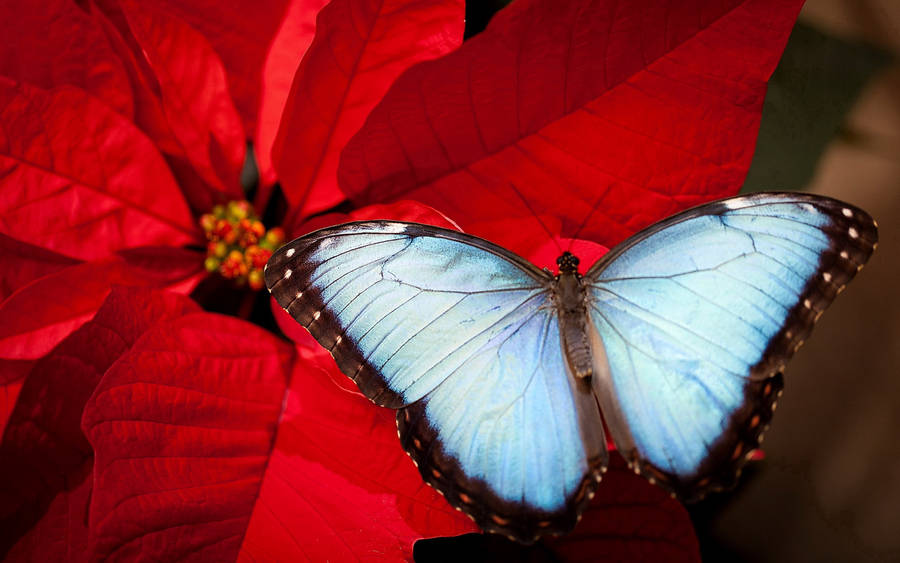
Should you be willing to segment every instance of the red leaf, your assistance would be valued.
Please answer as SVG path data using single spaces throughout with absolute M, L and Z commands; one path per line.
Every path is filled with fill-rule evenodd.
M 17 2 L 0 2 L 0 37 L 4 37 L 4 47 L 0 52 L 0 74 L 45 88 L 70 84 L 86 90 L 126 117 L 132 117 L 133 104 L 127 75 L 119 59 L 101 29 L 91 16 L 70 0 L 46 0 L 37 5 Z
M 532 217 L 531 233 L 541 234 L 535 215 L 556 217 L 560 222 L 555 231 L 572 237 L 587 220 L 579 236 L 610 246 L 654 221 L 685 207 L 737 192 L 751 161 L 767 80 L 776 65 L 802 0 L 699 0 L 662 5 L 656 0 L 627 2 L 519 0 L 497 15 L 487 30 L 444 58 L 415 66 L 400 77 L 344 151 L 339 174 L 340 186 L 358 203 L 410 197 L 438 207 L 475 235 L 489 232 L 496 217 Z M 491 233 L 492 239 L 525 255 L 531 248 L 522 232 Z
M 0 79 L 0 232 L 23 241 L 74 257 L 87 260 L 106 257 L 120 248 L 159 244 L 178 246 L 198 241 L 199 232 L 179 191 L 162 158 L 148 139 L 129 122 L 97 100 L 74 87 L 64 87 L 46 91 Z
M 21 267 L 24 277 L 35 276 L 18 287 L 0 306 L 0 315 L 5 320 L 0 326 L 0 432 L 11 414 L 23 382 L 37 360 L 91 317 L 114 285 L 166 287 L 175 292 L 189 293 L 205 273 L 202 267 L 202 258 L 197 253 L 177 248 L 149 247 L 121 250 L 118 257 L 92 262 L 65 266 L 58 255 L 2 236 L 3 251 L 34 253 L 27 257 L 5 256 L 6 252 L 0 253 L 0 257 L 9 258 L 11 268 Z M 45 274 L 38 278 L 38 272 Z
M 292 81 L 301 60 L 314 35 L 316 15 L 328 0 L 263 0 L 255 2 L 252 11 L 240 4 L 226 4 L 209 0 L 188 2 L 159 0 L 158 4 L 185 21 L 205 36 L 222 60 L 226 72 L 228 85 L 247 132 L 252 132 L 262 185 L 272 185 L 275 180 L 270 153 Z
M 460 230 L 457 224 L 445 215 L 433 208 L 416 201 L 401 200 L 388 204 L 375 204 L 354 210 L 349 213 L 330 213 L 317 216 L 299 224 L 299 226 L 287 226 L 292 237 L 300 236 L 325 227 L 353 221 L 386 220 L 401 221 L 422 223 L 450 229 Z
M 197 252 L 181 248 L 163 247 L 148 247 L 122 249 L 117 253 L 129 267 L 140 271 L 147 285 L 157 287 L 164 287 L 170 291 L 185 295 L 190 294 L 200 281 L 208 275 L 202 264 L 202 257 Z
M 272 41 L 263 67 L 262 90 L 257 125 L 254 135 L 255 149 L 261 184 L 267 187 L 275 182 L 276 177 L 272 162 L 272 150 L 294 77 L 302 59 L 314 37 L 316 14 L 326 5 L 328 0 L 291 0 L 279 29 Z
M 207 40 L 189 25 L 172 14 L 143 2 L 123 0 L 119 4 L 130 31 L 137 42 L 156 79 L 166 120 L 192 166 L 204 182 L 227 197 L 237 199 L 241 197 L 238 178 L 245 154 L 245 139 L 240 120 L 227 88 L 224 69 L 220 60 Z
M 172 0 L 156 0 L 154 4 L 183 20 L 205 37 L 221 59 L 226 73 L 228 86 L 246 131 L 255 131 L 258 109 L 260 105 L 260 88 L 263 76 L 262 69 L 273 38 L 287 19 L 292 0 L 259 0 L 254 2 L 251 10 L 245 3 L 224 3 L 213 0 L 194 0 L 187 2 Z M 313 24 L 316 11 L 297 15 L 308 23 Z M 303 46 L 295 46 L 302 56 Z M 296 63 L 290 72 L 296 71 Z
M 297 215 L 307 215 L 332 207 L 345 198 L 335 183 L 339 152 L 364 121 L 367 114 L 400 73 L 414 63 L 446 53 L 461 43 L 464 25 L 464 2 L 460 0 L 334 0 L 319 13 L 315 38 L 297 71 L 273 151 L 273 161 L 286 197 Z
M 293 377 L 275 447 L 260 494 L 260 498 L 245 537 L 241 555 L 248 560 L 359 560 L 376 554 L 379 561 L 409 558 L 414 540 L 433 535 L 453 535 L 476 530 L 469 520 L 454 510 L 432 489 L 424 483 L 397 440 L 394 411 L 373 406 L 368 399 L 335 383 L 335 377 L 345 384 L 350 381 L 338 372 L 331 357 L 317 345 L 312 349 L 301 349 L 301 358 Z
M 266 332 L 233 318 L 199 313 L 150 331 L 108 371 L 85 409 L 81 425 L 95 452 L 94 489 L 91 511 L 94 559 L 120 559 L 177 560 L 190 555 L 199 560 L 234 561 L 268 461 L 290 371 L 291 350 Z
M 85 527 L 87 495 L 90 490 L 91 449 L 80 429 L 83 407 L 105 371 L 132 346 L 139 336 L 156 323 L 198 311 L 199 307 L 187 298 L 172 293 L 120 287 L 112 291 L 93 319 L 71 334 L 37 363 L 25 384 L 0 446 L 0 514 L 0 556 L 19 540 L 19 544 L 13 551 L 12 560 L 58 561 L 71 559 L 82 550 L 76 548 L 87 540 Z
M 304 345 L 310 347 L 316 345 L 316 343 L 308 331 L 298 323 L 283 309 L 278 304 L 273 298 L 270 298 L 270 307 L 277 325 L 287 338 L 298 344 Z
M 198 313 L 150 331 L 107 374 L 86 407 L 82 426 L 96 453 L 91 520 L 94 532 L 93 557 L 175 560 L 189 557 L 205 560 L 317 560 L 408 555 L 412 541 L 423 534 L 452 533 L 472 527 L 423 482 L 397 442 L 393 414 L 339 388 L 323 370 L 334 370 L 333 362 L 324 350 L 302 350 L 291 375 L 289 350 L 269 334 L 236 319 Z
M 558 538 L 548 538 L 544 540 L 565 562 L 595 561 L 599 558 L 611 561 L 645 561 L 700 562 L 699 546 L 689 516 L 683 505 L 669 496 L 667 492 L 650 484 L 643 478 L 630 472 L 620 455 L 612 454 L 610 466 L 602 481 L 592 502 L 584 513 L 581 521 L 572 533 Z
M 10 550 L 4 560 L 5 563 L 43 563 L 51 561 L 55 563 L 76 563 L 87 560 L 88 535 L 87 518 L 89 504 L 91 496 L 92 484 L 90 478 L 85 478 L 80 481 L 76 480 L 72 487 L 61 492 L 53 498 L 42 517 Z M 89 475 L 93 463 L 89 460 L 85 463 L 84 473 Z M 0 547 L 0 555 L 4 551 Z
M 169 162 L 172 169 L 190 205 L 198 214 L 208 211 L 214 203 L 213 198 L 215 191 L 207 185 L 203 181 L 192 168 L 183 147 L 169 125 L 162 102 L 159 84 L 140 47 L 130 31 L 125 17 L 116 0 L 95 0 L 102 9 L 93 9 L 93 14 L 106 34 L 110 43 L 120 55 L 131 83 L 135 104 L 134 123 L 150 137 Z
M 17 402 L 20 392 L 28 373 L 34 365 L 34 361 L 12 361 L 2 360 L 0 363 L 0 434 L 4 430 L 10 416 Z
M 21 287 L 37 279 L 79 263 L 78 261 L 45 249 L 24 243 L 0 233 L 0 303 Z M 0 360 L 0 432 L 1 434 L 15 404 L 24 379 L 33 366 L 33 360 L 5 360 Z
M 150 260 L 148 255 L 157 254 L 158 250 L 132 251 L 125 256 L 76 265 L 38 279 L 21 288 L 0 305 L 0 318 L 5 319 L 0 325 L 0 359 L 27 360 L 40 358 L 69 334 L 90 319 L 105 299 L 113 285 L 167 288 L 177 288 L 183 291 L 191 290 L 190 280 L 197 280 L 196 273 L 202 269 L 202 257 L 189 251 L 165 248 L 168 260 L 156 255 L 156 260 Z M 194 269 L 185 268 L 187 260 L 193 260 Z M 170 262 L 176 265 L 171 269 L 166 265 Z
M 36 279 L 53 273 L 78 263 L 76 260 L 36 246 L 28 244 L 0 233 L 0 304 L 17 289 Z
M 580 272 L 585 271 L 608 251 L 606 247 L 588 240 L 561 238 L 557 236 L 552 239 L 536 242 L 529 254 L 525 255 L 531 262 L 540 267 L 547 268 L 555 272 L 557 268 L 556 260 L 566 249 L 580 258 Z M 527 226 L 520 231 L 524 233 L 528 232 Z

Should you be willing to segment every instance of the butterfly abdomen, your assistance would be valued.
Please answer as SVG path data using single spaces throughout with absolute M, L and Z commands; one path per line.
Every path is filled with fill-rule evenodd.
M 592 376 L 592 360 L 587 330 L 586 293 L 580 277 L 576 272 L 562 272 L 557 278 L 553 292 L 559 318 L 562 345 L 570 372 L 580 379 Z

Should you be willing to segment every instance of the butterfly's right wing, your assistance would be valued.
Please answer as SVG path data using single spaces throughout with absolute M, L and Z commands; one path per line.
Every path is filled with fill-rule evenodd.
M 758 446 L 782 385 L 782 366 L 807 336 L 818 317 L 872 253 L 878 235 L 874 222 L 864 211 L 829 198 L 803 194 L 760 193 L 707 204 L 665 220 L 616 247 L 587 272 L 594 334 L 595 385 L 606 422 L 620 452 L 644 475 L 685 499 L 701 497 L 707 490 L 731 484 L 750 451 Z
M 415 224 L 378 221 L 341 225 L 313 233 L 285 245 L 271 258 L 266 271 L 266 282 L 275 299 L 323 345 L 331 351 L 341 370 L 355 381 L 363 393 L 379 405 L 400 409 L 397 419 L 401 440 L 425 480 L 485 529 L 530 542 L 538 535 L 570 530 L 592 493 L 607 458 L 599 410 L 590 389 L 567 375 L 562 356 L 557 315 L 550 298 L 551 276 L 494 244 L 458 232 Z

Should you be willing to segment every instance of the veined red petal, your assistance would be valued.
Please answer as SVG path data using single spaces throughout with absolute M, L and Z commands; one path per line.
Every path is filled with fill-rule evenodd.
M 73 257 L 87 260 L 106 257 L 121 248 L 157 244 L 180 246 L 199 240 L 199 233 L 185 202 L 165 163 L 150 141 L 133 125 L 98 100 L 73 87 L 61 87 L 48 91 L 0 79 L 0 232 L 14 238 Z
M 205 184 L 190 164 L 183 147 L 170 126 L 163 106 L 159 84 L 141 49 L 130 30 L 126 19 L 116 0 L 95 0 L 97 7 L 92 7 L 92 14 L 102 28 L 110 43 L 119 55 L 129 77 L 135 104 L 134 123 L 150 137 L 169 163 L 180 187 L 192 208 L 198 213 L 206 212 L 218 201 L 213 201 L 214 190 Z
M 124 260 L 128 267 L 139 271 L 147 286 L 154 287 L 163 287 L 172 292 L 184 295 L 191 293 L 196 286 L 207 274 L 203 267 L 202 256 L 198 252 L 181 248 L 145 246 L 120 250 L 117 255 Z
M 318 346 L 313 350 L 303 350 L 294 372 L 275 446 L 241 550 L 239 560 L 360 560 L 375 552 L 382 561 L 410 559 L 413 543 L 418 539 L 435 535 L 454 535 L 477 530 L 471 521 L 453 508 L 433 489 L 424 483 L 396 437 L 395 411 L 374 406 L 368 399 L 337 384 L 334 379 L 350 380 L 338 372 L 329 354 Z
M 87 505 L 91 488 L 92 451 L 80 429 L 83 408 L 104 373 L 149 328 L 158 322 L 198 311 L 199 307 L 188 298 L 168 292 L 134 288 L 116 287 L 110 294 L 92 319 L 61 342 L 48 354 L 37 362 L 23 388 L 0 445 L 0 553 L 0 557 L 12 547 L 8 561 L 74 561 L 83 557 L 87 541 Z
M 271 42 L 264 64 L 262 80 L 262 89 L 254 138 L 256 157 L 262 186 L 269 186 L 277 180 L 272 161 L 272 150 L 294 77 L 302 59 L 314 38 L 316 16 L 329 0 L 290 0 L 288 7 L 279 29 Z
M 238 176 L 245 156 L 245 137 L 239 116 L 229 93 L 222 63 L 206 38 L 177 16 L 151 4 L 129 0 L 122 0 L 119 4 L 129 27 L 154 75 L 160 90 L 161 104 L 170 128 L 181 145 L 188 160 L 205 183 L 222 194 L 222 198 L 240 199 Z
M 562 560 L 568 562 L 595 561 L 600 553 L 606 559 L 616 561 L 700 562 L 699 545 L 689 516 L 683 505 L 665 492 L 629 470 L 620 455 L 612 454 L 610 466 L 598 488 L 596 495 L 573 532 L 558 538 L 548 538 L 544 541 Z
M 321 370 L 329 358 L 325 351 L 301 351 L 299 360 L 290 349 L 269 334 L 236 319 L 203 313 L 187 316 L 149 332 L 109 370 L 86 407 L 81 426 L 95 451 L 94 488 L 91 510 L 93 558 L 140 556 L 158 560 L 192 557 L 210 560 L 295 560 L 368 556 L 374 551 L 392 559 L 409 552 L 412 541 L 423 534 L 454 533 L 472 526 L 422 481 L 398 443 L 392 413 L 336 386 Z
M 196 0 L 189 2 L 174 0 L 157 0 L 156 4 L 183 20 L 205 37 L 221 59 L 226 73 L 228 86 L 247 132 L 255 131 L 261 99 L 261 87 L 264 76 L 264 63 L 270 54 L 274 39 L 282 26 L 295 24 L 313 26 L 319 5 L 305 7 L 302 11 L 292 12 L 295 4 L 315 4 L 307 0 L 262 0 L 253 3 L 253 10 L 240 3 L 229 4 L 210 0 Z M 300 58 L 305 50 L 301 41 L 291 49 Z M 299 58 L 289 71 L 293 77 Z
M 70 333 L 92 318 L 114 285 L 166 288 L 178 288 L 185 292 L 190 290 L 189 280 L 196 280 L 196 274 L 202 270 L 202 255 L 179 249 L 165 249 L 165 253 L 178 265 L 171 268 L 165 259 L 152 260 L 141 251 L 100 261 L 89 262 L 69 267 L 38 279 L 22 287 L 0 305 L 0 318 L 5 319 L 0 325 L 0 359 L 13 360 L 34 360 L 44 355 Z M 190 269 L 186 263 L 189 257 L 194 266 Z
M 440 56 L 461 44 L 464 25 L 464 2 L 460 0 L 333 0 L 320 12 L 316 26 L 316 35 L 297 72 L 272 153 L 275 167 L 284 192 L 295 213 L 303 216 L 332 207 L 345 197 L 335 183 L 339 153 L 396 77 L 415 62 Z
M 270 307 L 274 318 L 279 328 L 286 337 L 296 343 L 301 343 L 312 346 L 316 344 L 309 332 L 298 323 L 283 309 L 280 306 L 274 298 L 270 298 Z
M 126 118 L 131 118 L 133 109 L 130 85 L 124 67 L 98 24 L 89 13 L 70 0 L 45 0 L 38 5 L 25 2 L 0 2 L 0 37 L 4 38 L 3 49 L 0 49 L 0 75 L 48 89 L 67 84 L 77 86 L 97 97 Z
M 751 162 L 767 80 L 777 63 L 802 0 L 702 0 L 671 2 L 664 6 L 654 0 L 628 2 L 519 0 L 498 14 L 485 31 L 448 56 L 410 68 L 395 83 L 344 150 L 339 173 L 340 186 L 357 204 L 409 197 L 435 206 L 455 219 L 468 232 L 482 234 L 494 218 L 557 216 L 560 235 L 586 238 L 610 247 L 651 222 L 691 205 L 737 192 Z M 508 232 L 492 239 L 522 254 L 530 253 L 521 232 Z
M 88 460 L 83 467 L 83 472 L 89 477 L 80 480 L 74 479 L 71 487 L 52 497 L 40 520 L 31 527 L 9 550 L 4 560 L 7 563 L 42 563 L 52 561 L 56 563 L 79 563 L 88 561 L 88 545 L 89 531 L 87 518 L 92 488 L 90 476 L 92 461 Z M 0 548 L 0 555 L 6 550 Z
M 459 226 L 450 218 L 434 208 L 416 201 L 406 200 L 402 200 L 387 204 L 375 204 L 356 209 L 348 213 L 330 213 L 314 217 L 297 225 L 288 225 L 291 238 L 306 234 L 318 229 L 346 222 L 374 220 L 388 220 L 423 223 L 449 229 L 460 230 Z
M 46 249 L 26 243 L 0 233 L 0 304 L 16 290 L 36 279 L 74 265 L 80 261 Z

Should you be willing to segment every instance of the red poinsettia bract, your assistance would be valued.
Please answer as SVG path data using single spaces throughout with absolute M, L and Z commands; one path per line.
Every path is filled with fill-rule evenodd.
M 384 218 L 425 222 L 477 233 L 549 267 L 560 247 L 571 245 L 587 262 L 646 224 L 690 205 L 735 192 L 749 166 L 766 86 L 801 2 L 771 0 L 639 2 L 519 0 L 498 14 L 484 33 L 461 45 L 465 11 L 462 0 L 269 0 L 245 9 L 200 0 L 50 0 L 39 7 L 7 2 L 0 9 L 0 156 L 0 554 L 10 561 L 153 560 L 303 560 L 408 559 L 417 538 L 473 532 L 475 527 L 424 483 L 398 444 L 392 411 L 374 407 L 339 374 L 331 357 L 277 309 L 276 318 L 291 343 L 239 318 L 207 313 L 188 296 L 207 275 L 207 241 L 199 220 L 217 205 L 246 198 L 239 181 L 248 140 L 260 165 L 255 213 L 274 210 L 290 236 L 346 220 Z M 571 535 L 544 544 L 569 561 L 595 557 L 697 560 L 697 544 L 682 506 L 615 463 L 581 524 Z M 289 205 L 278 209 L 273 194 L 277 180 Z M 343 202 L 350 212 L 315 215 Z

